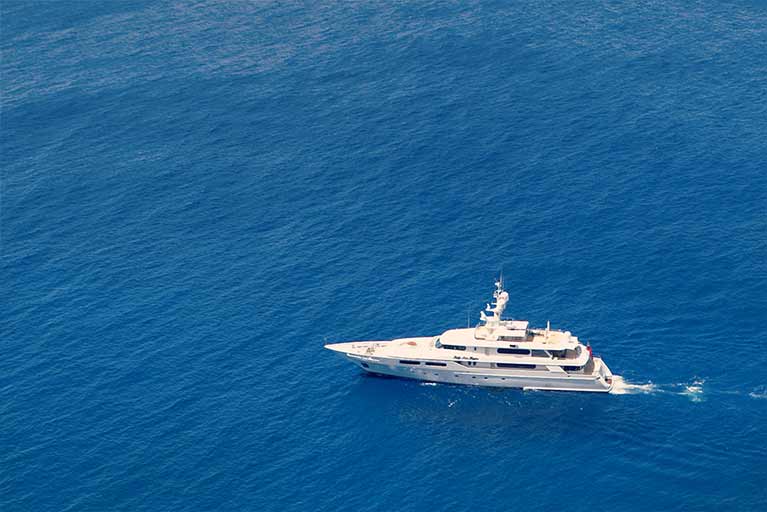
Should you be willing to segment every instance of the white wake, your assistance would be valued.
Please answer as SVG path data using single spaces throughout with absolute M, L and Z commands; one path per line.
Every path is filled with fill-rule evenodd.
M 695 379 L 690 383 L 656 384 L 651 382 L 643 383 L 635 383 L 627 381 L 621 376 L 613 376 L 613 388 L 610 393 L 618 395 L 641 394 L 657 394 L 659 393 L 681 395 L 687 397 L 694 402 L 699 402 L 703 400 L 704 392 L 704 379 Z
M 613 387 L 610 393 L 618 395 L 633 394 L 645 394 L 654 393 L 659 390 L 658 386 L 650 382 L 641 384 L 628 382 L 621 376 L 615 374 L 612 378 L 613 380 Z
M 691 400 L 697 402 L 702 400 L 703 388 L 704 380 L 694 380 L 692 384 L 686 385 L 684 386 L 684 390 L 680 394 L 688 396 Z

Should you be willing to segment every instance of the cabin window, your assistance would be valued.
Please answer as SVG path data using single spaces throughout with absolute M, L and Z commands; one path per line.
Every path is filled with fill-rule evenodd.
M 431 366 L 438 366 L 445 367 L 446 365 L 446 363 L 440 362 L 427 362 L 424 364 Z
M 452 350 L 456 350 L 465 351 L 467 346 L 442 344 L 441 347 L 445 349 Z
M 438 348 L 442 348 L 442 345 L 439 338 L 437 338 L 435 342 L 435 347 Z
M 566 371 L 577 371 L 582 370 L 583 367 L 579 366 L 563 366 L 563 369 Z
M 500 341 L 517 341 L 522 340 L 526 337 L 524 336 L 510 336 L 502 335 L 498 337 L 499 342 Z
M 537 357 L 544 357 L 548 358 L 549 356 L 549 354 L 544 350 L 532 350 L 532 356 Z
M 411 365 L 420 365 L 420 362 L 418 361 L 406 360 L 400 360 L 399 362 L 400 364 Z
M 500 368 L 514 368 L 535 369 L 536 365 L 529 364 L 525 364 L 503 363 L 496 363 L 496 366 Z
M 528 349 L 506 348 L 498 348 L 497 350 L 499 354 L 509 354 L 526 355 L 530 355 L 530 351 Z

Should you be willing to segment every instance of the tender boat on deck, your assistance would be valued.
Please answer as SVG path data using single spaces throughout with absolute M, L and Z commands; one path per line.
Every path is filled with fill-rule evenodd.
M 544 329 L 530 328 L 527 321 L 501 318 L 509 298 L 501 280 L 497 282 L 493 296 L 496 301 L 480 314 L 481 321 L 475 328 L 451 329 L 438 336 L 395 339 L 390 341 L 359 341 L 329 344 L 324 347 L 340 354 L 367 372 L 434 382 L 543 390 L 609 392 L 613 384 L 612 374 L 601 358 L 593 356 L 591 347 L 583 344 L 568 331 L 551 330 L 549 325 Z

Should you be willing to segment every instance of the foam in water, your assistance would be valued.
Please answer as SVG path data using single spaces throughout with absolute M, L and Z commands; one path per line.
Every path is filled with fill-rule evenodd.
M 651 383 L 638 384 L 627 382 L 622 376 L 614 375 L 613 378 L 613 387 L 610 393 L 619 395 L 628 394 L 646 394 L 655 392 L 659 389 L 655 384 Z
M 662 385 L 655 384 L 651 382 L 641 384 L 628 382 L 622 376 L 613 376 L 613 387 L 611 394 L 623 395 L 626 394 L 644 394 L 667 393 L 686 396 L 694 402 L 698 402 L 702 401 L 704 392 L 703 385 L 705 381 L 702 379 L 697 379 L 690 383 L 682 383 Z
M 692 401 L 697 402 L 702 401 L 703 387 L 704 380 L 695 380 L 690 384 L 684 386 L 684 391 L 679 394 L 688 396 Z

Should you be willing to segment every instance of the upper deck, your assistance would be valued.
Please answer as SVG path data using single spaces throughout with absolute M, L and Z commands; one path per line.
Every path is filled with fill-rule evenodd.
M 503 330 L 491 339 L 477 337 L 478 328 L 472 328 L 452 329 L 444 332 L 439 338 L 442 344 L 453 345 L 462 345 L 471 347 L 492 348 L 522 348 L 552 350 L 561 350 L 572 349 L 579 344 L 579 340 L 568 331 L 537 329 L 526 329 L 521 336 L 509 336 Z
M 495 302 L 480 313 L 481 322 L 474 328 L 450 329 L 435 337 L 402 338 L 386 342 L 356 342 L 328 345 L 331 350 L 367 357 L 401 358 L 405 360 L 428 359 L 439 361 L 471 361 L 471 365 L 482 363 L 494 364 L 501 363 L 540 364 L 558 366 L 584 366 L 592 355 L 569 331 L 551 330 L 549 326 L 544 329 L 531 329 L 527 320 L 503 320 L 501 317 L 509 297 L 498 281 L 494 294 Z

